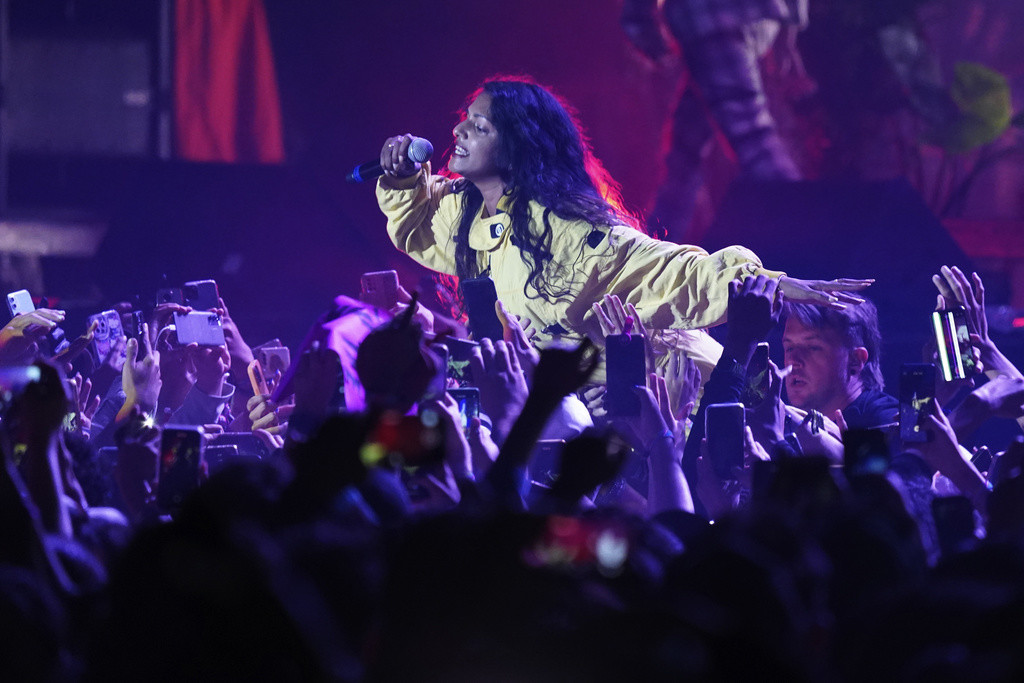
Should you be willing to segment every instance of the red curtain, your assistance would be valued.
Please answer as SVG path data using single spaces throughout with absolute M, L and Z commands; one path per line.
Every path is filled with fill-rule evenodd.
M 273 57 L 263 0 L 176 0 L 174 97 L 176 151 L 180 158 L 196 161 L 277 163 L 285 160 L 280 107 Z

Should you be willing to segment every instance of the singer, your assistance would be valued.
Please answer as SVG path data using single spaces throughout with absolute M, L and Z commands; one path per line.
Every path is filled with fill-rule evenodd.
M 836 306 L 861 301 L 850 293 L 867 287 L 871 280 L 801 280 L 764 268 L 755 254 L 738 245 L 710 254 L 700 248 L 653 239 L 636 229 L 634 219 L 623 210 L 617 185 L 596 158 L 574 117 L 551 91 L 524 77 L 488 79 L 469 99 L 461 121 L 453 129 L 454 140 L 445 175 L 432 175 L 430 165 L 413 162 L 407 153 L 411 135 L 388 137 L 381 152 L 377 199 L 388 220 L 386 228 L 395 246 L 429 269 L 466 279 L 486 275 L 493 279 L 499 298 L 509 311 L 532 324 L 539 347 L 555 339 L 577 342 L 585 335 L 601 346 L 604 337 L 592 306 L 608 292 L 635 306 L 643 324 L 650 330 L 698 330 L 724 322 L 730 280 L 750 274 L 777 278 L 786 300 Z M 705 380 L 721 352 L 721 347 L 704 332 L 680 334 L 682 350 L 697 361 Z

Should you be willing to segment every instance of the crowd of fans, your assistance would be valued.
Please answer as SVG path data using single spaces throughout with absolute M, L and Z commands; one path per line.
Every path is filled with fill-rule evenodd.
M 145 311 L 142 326 L 127 305 L 117 309 L 128 333 L 102 357 L 89 350 L 97 325 L 59 351 L 50 343 L 65 314 L 46 308 L 17 315 L 0 331 L 3 541 L 0 545 L 0 677 L 4 680 L 588 680 L 1023 680 L 1024 665 L 1024 441 L 965 445 L 989 419 L 1024 420 L 1024 376 L 988 336 L 982 281 L 945 267 L 934 277 L 941 309 L 963 306 L 969 330 L 969 377 L 943 380 L 912 396 L 886 394 L 879 369 L 880 335 L 872 302 L 827 308 L 786 303 L 773 277 L 753 276 L 729 283 L 728 321 L 719 362 L 705 379 L 685 355 L 654 362 L 666 350 L 612 294 L 594 309 L 605 335 L 640 336 L 647 351 L 648 383 L 632 388 L 631 409 L 609 410 L 615 386 L 602 386 L 605 339 L 537 349 L 515 316 L 501 315 L 504 339 L 466 340 L 465 327 L 409 297 L 387 312 L 349 302 L 320 319 L 287 368 L 258 381 L 252 349 L 221 299 L 217 308 L 224 345 L 181 344 L 173 321 L 188 308 L 165 302 Z M 734 450 L 705 416 L 722 404 L 742 404 Z M 781 367 L 767 358 L 766 341 L 783 325 Z M 367 325 L 326 328 L 346 316 L 384 323 L 358 333 Z M 940 351 L 923 334 L 924 358 L 938 362 Z

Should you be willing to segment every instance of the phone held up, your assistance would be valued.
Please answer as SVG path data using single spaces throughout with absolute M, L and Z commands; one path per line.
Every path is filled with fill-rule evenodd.
M 200 346 L 221 346 L 225 344 L 225 340 L 221 318 L 216 312 L 193 311 L 185 314 L 174 313 L 175 328 L 178 344 L 184 346 L 195 343 Z
M 470 279 L 465 279 L 460 282 L 460 286 L 468 317 L 468 324 L 474 340 L 478 341 L 484 338 L 488 338 L 494 341 L 503 340 L 503 327 L 496 313 L 497 294 L 493 280 L 487 276 Z
M 605 406 L 610 416 L 636 416 L 640 414 L 640 399 L 634 387 L 646 385 L 646 357 L 645 342 L 642 336 L 634 334 L 615 334 L 606 336 L 606 354 L 607 390 L 605 396 Z
M 397 272 L 393 270 L 364 273 L 361 277 L 361 286 L 360 299 L 364 302 L 383 310 L 388 311 L 394 308 L 398 302 L 398 290 L 399 282 Z
M 168 425 L 163 428 L 161 438 L 159 468 L 157 490 L 157 505 L 166 512 L 176 512 L 184 500 L 199 484 L 202 462 L 202 429 L 197 427 L 178 425 Z
M 745 406 L 741 403 L 722 403 L 708 405 L 705 415 L 705 431 L 709 458 L 715 473 L 721 480 L 732 480 L 736 478 L 733 469 L 743 466 L 745 430 Z
M 940 368 L 944 380 L 964 379 L 973 375 L 976 369 L 972 351 L 966 311 L 962 305 L 932 312 L 932 320 Z
M 899 395 L 900 439 L 907 443 L 921 443 L 927 441 L 928 435 L 923 429 L 924 415 L 930 411 L 935 395 L 936 367 L 932 364 L 902 364 L 900 374 Z

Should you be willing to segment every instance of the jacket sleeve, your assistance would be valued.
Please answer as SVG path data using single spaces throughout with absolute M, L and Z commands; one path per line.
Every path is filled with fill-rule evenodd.
M 594 275 L 580 298 L 591 304 L 606 292 L 618 295 L 624 303 L 633 303 L 646 326 L 655 329 L 681 328 L 694 329 L 710 327 L 725 322 L 728 299 L 728 284 L 730 280 L 746 276 L 763 274 L 773 278 L 781 277 L 785 273 L 764 269 L 756 254 L 741 246 L 731 246 L 710 254 L 701 248 L 652 239 L 640 232 L 627 227 L 615 227 L 608 230 L 606 247 L 595 255 Z
M 380 208 L 387 218 L 387 229 L 389 236 L 396 247 L 422 265 L 432 270 L 452 275 L 456 274 L 454 239 L 460 216 L 459 198 L 451 191 L 451 181 L 441 176 L 431 175 L 429 163 L 418 174 L 406 178 L 379 177 L 376 190 L 377 199 Z

